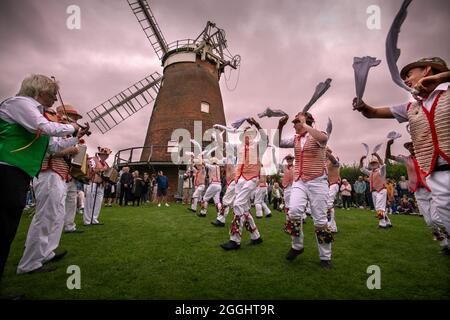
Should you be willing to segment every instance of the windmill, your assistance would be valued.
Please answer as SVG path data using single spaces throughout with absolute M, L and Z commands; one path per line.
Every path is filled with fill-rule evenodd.
M 174 129 L 181 128 L 188 129 L 194 138 L 194 121 L 201 121 L 202 127 L 202 137 L 205 129 L 212 128 L 214 124 L 226 124 L 219 82 L 220 78 L 226 67 L 237 68 L 240 63 L 240 56 L 231 54 L 227 47 L 227 43 L 224 30 L 219 28 L 212 22 L 208 21 L 201 33 L 194 39 L 185 39 L 167 43 L 146 0 L 126 0 L 160 61 L 163 68 L 162 76 L 159 72 L 154 72 L 91 110 L 87 113 L 92 123 L 104 134 L 140 110 L 154 102 L 145 140 L 144 146 L 139 148 L 131 148 L 131 154 L 128 160 L 131 160 L 134 149 L 141 149 L 140 163 L 144 164 L 162 165 L 166 168 L 171 165 L 171 153 L 179 142 L 170 140 Z M 120 153 L 116 155 L 115 163 L 119 164 L 121 158 Z

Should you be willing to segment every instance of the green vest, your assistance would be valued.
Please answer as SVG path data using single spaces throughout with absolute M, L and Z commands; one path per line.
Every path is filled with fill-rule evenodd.
M 16 123 L 9 123 L 1 119 L 0 120 L 0 162 L 4 162 L 19 168 L 32 177 L 36 176 L 40 170 L 49 142 L 49 136 L 43 135 L 43 134 L 29 146 L 21 151 L 13 152 L 12 151 L 23 147 L 32 142 L 36 138 L 36 133 L 32 133 L 28 131 L 23 127 Z

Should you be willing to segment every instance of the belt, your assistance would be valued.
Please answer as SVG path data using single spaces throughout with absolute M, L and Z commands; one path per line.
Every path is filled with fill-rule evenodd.
M 445 165 L 440 165 L 435 167 L 433 171 L 435 172 L 440 171 L 449 171 L 450 169 L 450 164 L 443 164 Z

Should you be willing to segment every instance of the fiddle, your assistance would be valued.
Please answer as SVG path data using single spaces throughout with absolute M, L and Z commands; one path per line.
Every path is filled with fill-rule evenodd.
M 57 90 L 57 92 L 58 98 L 61 103 L 63 111 L 63 115 L 56 114 L 58 118 L 57 122 L 59 122 L 65 124 L 75 124 L 79 126 L 81 130 L 83 130 L 85 135 L 89 136 L 91 135 L 91 131 L 89 131 L 90 125 L 89 127 L 89 123 L 85 123 L 84 125 L 79 124 L 76 119 L 71 118 L 67 112 L 61 96 L 59 90 Z M 55 83 L 57 79 L 53 76 L 52 75 L 51 78 Z M 52 110 L 51 110 L 51 111 L 55 112 Z

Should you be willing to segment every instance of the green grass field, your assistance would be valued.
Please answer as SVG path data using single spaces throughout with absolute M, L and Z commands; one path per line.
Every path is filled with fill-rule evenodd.
M 373 212 L 358 209 L 347 211 L 338 209 L 336 214 L 339 231 L 333 245 L 333 269 L 325 270 L 319 267 L 318 251 L 314 239 L 311 219 L 305 225 L 305 253 L 292 262 L 285 260 L 285 255 L 290 246 L 290 237 L 282 231 L 284 215 L 277 212 L 270 218 L 256 220 L 264 242 L 258 246 L 249 246 L 249 233 L 245 232 L 241 249 L 227 253 L 218 245 L 228 240 L 228 231 L 231 215 L 227 218 L 227 228 L 216 228 L 209 223 L 215 219 L 212 206 L 207 218 L 200 218 L 187 211 L 185 206 L 173 205 L 169 208 L 158 208 L 153 204 L 139 207 L 117 208 L 103 208 L 100 217 L 105 226 L 81 227 L 83 234 L 63 234 L 60 249 L 68 249 L 68 256 L 53 264 L 59 268 L 53 273 L 26 275 L 15 275 L 15 269 L 20 259 L 31 217 L 24 213 L 7 265 L 2 286 L 2 293 L 18 292 L 25 294 L 27 299 L 450 299 L 450 257 L 441 255 L 438 243 L 434 241 L 422 218 L 417 216 L 391 216 L 394 229 L 380 230 Z M 69 290 L 66 286 L 67 275 L 66 270 L 69 265 L 78 265 L 81 270 L 81 290 Z M 369 265 L 378 265 L 381 269 L 381 289 L 369 290 L 365 284 L 369 275 L 366 271 Z M 77 222 L 81 225 L 81 217 L 77 214 Z

